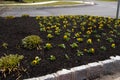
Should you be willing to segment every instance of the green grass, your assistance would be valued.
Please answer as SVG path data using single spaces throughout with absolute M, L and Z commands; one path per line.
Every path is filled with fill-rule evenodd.
M 19 2 L 11 1 L 0 1 L 0 4 L 12 4 L 17 3 Z
M 26 3 L 33 3 L 33 2 L 45 2 L 45 1 L 53 1 L 53 0 L 23 0 L 24 2 L 26 2 Z M 55 0 L 54 0 L 55 1 Z

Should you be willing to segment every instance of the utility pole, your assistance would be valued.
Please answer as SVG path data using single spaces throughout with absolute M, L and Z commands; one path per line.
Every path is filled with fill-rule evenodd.
M 118 0 L 117 9 L 116 15 L 116 19 L 118 19 L 119 15 L 119 10 L 120 4 L 120 0 Z

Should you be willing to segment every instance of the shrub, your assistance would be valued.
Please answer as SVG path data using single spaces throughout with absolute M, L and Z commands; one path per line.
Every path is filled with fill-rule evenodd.
M 9 19 L 14 19 L 16 17 L 12 16 L 7 16 L 4 18 Z
M 8 71 L 9 73 L 17 70 L 20 69 L 20 62 L 24 57 L 24 56 L 16 54 L 17 55 L 9 54 L 11 55 L 6 55 L 0 58 L 0 70 L 3 74 L 4 73 L 5 76 L 5 72 Z
M 29 17 L 29 14 L 22 14 L 21 18 L 22 17 Z
M 42 40 L 39 36 L 35 35 L 32 35 L 28 36 L 23 39 L 22 38 L 22 43 L 23 47 L 28 49 L 32 49 L 40 47 L 40 45 L 42 42 Z

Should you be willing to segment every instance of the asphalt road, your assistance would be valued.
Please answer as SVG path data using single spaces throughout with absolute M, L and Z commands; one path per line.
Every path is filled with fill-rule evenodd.
M 46 8 L 48 7 L 31 6 L 27 7 L 29 6 L 23 6 L 19 7 L 21 6 L 11 7 L 10 6 L 8 7 L 6 6 L 0 7 L 0 16 L 7 16 L 11 15 L 16 16 L 21 16 L 23 14 L 28 14 L 32 16 L 38 16 L 36 15 L 43 16 L 50 16 L 65 15 L 89 15 L 100 16 L 104 16 L 108 17 L 108 16 L 112 17 L 116 17 L 117 3 L 118 2 L 105 2 L 95 1 L 96 4 L 94 5 L 82 5 L 70 7 L 50 7 Z

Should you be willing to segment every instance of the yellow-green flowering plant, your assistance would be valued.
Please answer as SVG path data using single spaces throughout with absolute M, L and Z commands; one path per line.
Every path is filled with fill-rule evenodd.
M 44 48 L 49 49 L 51 49 L 52 48 L 52 44 L 50 43 L 46 43 L 44 47 Z
M 65 41 L 69 41 L 71 39 L 66 35 L 64 35 L 63 38 Z
M 87 39 L 87 44 L 92 44 L 92 39 L 88 38 L 90 39 Z
M 47 37 L 49 39 L 53 38 L 53 35 L 52 34 L 48 34 Z
M 31 65 L 36 65 L 40 63 L 41 57 L 40 59 L 37 55 L 35 58 L 31 63 Z
M 88 51 L 88 53 L 95 53 L 95 49 L 94 48 L 90 48 Z
M 113 48 L 117 47 L 116 46 L 115 43 L 112 43 L 111 46 Z

